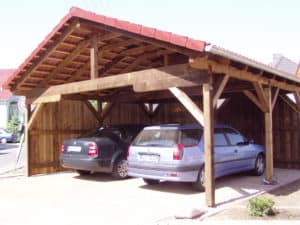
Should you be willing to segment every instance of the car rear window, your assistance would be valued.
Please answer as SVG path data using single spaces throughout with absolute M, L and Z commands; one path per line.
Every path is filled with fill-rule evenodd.
M 179 134 L 178 130 L 169 130 L 155 129 L 153 130 L 143 130 L 135 139 L 133 143 L 133 145 L 140 146 L 154 146 L 171 147 L 177 144 L 179 140 Z
M 156 129 L 152 130 L 143 130 L 135 139 L 133 143 L 133 145 L 138 146 L 152 146 L 171 147 L 175 146 L 175 145 L 180 143 L 186 147 L 189 147 L 194 146 L 198 144 L 201 138 L 202 134 L 202 130 L 198 129 L 191 129 L 177 130 L 169 129 L 171 130 L 163 129 Z

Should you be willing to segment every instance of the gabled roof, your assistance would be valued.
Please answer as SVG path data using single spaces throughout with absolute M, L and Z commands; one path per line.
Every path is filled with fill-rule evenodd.
M 206 42 L 144 26 L 100 15 L 77 8 L 71 8 L 69 12 L 41 43 L 37 47 L 19 68 L 14 72 L 5 85 L 17 95 L 36 96 L 50 86 L 63 85 L 74 82 L 90 80 L 91 44 L 96 45 L 99 53 L 97 59 L 98 73 L 101 78 L 118 74 L 125 74 L 145 69 L 162 67 L 166 65 L 183 64 L 188 63 L 198 69 L 207 70 L 214 64 L 217 69 L 213 72 L 219 74 L 235 73 L 229 75 L 240 80 L 259 81 L 265 85 L 271 85 L 289 91 L 298 91 L 300 87 L 300 79 L 288 73 L 276 69 L 227 50 L 211 45 Z M 80 93 L 87 97 L 117 96 L 119 90 L 109 89 Z M 194 64 L 190 63 L 195 59 L 199 59 Z M 129 88 L 124 91 L 133 91 Z
M 146 51 L 153 53 L 153 57 L 149 56 L 150 60 L 172 52 L 181 52 L 187 54 L 203 52 L 207 43 L 203 41 L 195 40 L 191 38 L 179 35 L 149 27 L 113 18 L 100 15 L 74 7 L 73 7 L 65 17 L 60 22 L 38 46 L 19 68 L 13 73 L 6 84 L 9 89 L 15 89 L 17 84 L 24 81 L 22 77 L 29 73 L 35 73 L 31 76 L 34 78 L 18 86 L 23 86 L 23 90 L 29 90 L 45 78 L 45 74 L 57 66 L 65 59 L 67 54 L 71 54 L 82 41 L 92 35 L 93 30 L 101 33 L 98 41 L 104 45 L 116 43 L 116 49 L 111 48 L 112 52 L 116 53 L 120 52 L 120 48 L 125 48 L 128 50 L 127 59 L 121 60 L 124 63 L 131 63 L 135 60 L 130 58 L 131 56 L 136 58 L 134 51 L 130 52 L 133 48 L 144 47 Z M 81 65 L 88 63 L 85 57 L 89 55 L 88 49 L 83 48 L 81 53 L 74 59 L 78 64 L 69 65 L 70 69 L 63 70 L 61 75 L 62 79 L 68 75 L 74 75 Z M 107 65 L 107 61 L 112 62 L 114 57 L 105 54 L 104 60 L 99 62 L 100 67 Z M 39 64 L 39 68 L 33 68 L 35 64 Z M 119 42 L 125 42 L 129 43 L 121 45 Z M 134 70 L 140 69 L 138 65 Z M 46 61 L 44 64 L 39 62 Z M 52 83 L 59 84 L 63 82 Z M 170 51 L 165 51 L 167 49 Z
M 8 77 L 12 74 L 14 70 L 12 69 L 0 69 L 0 100 L 5 100 L 9 99 L 12 95 L 12 93 L 8 90 L 4 90 L 3 87 L 4 83 L 7 81 Z

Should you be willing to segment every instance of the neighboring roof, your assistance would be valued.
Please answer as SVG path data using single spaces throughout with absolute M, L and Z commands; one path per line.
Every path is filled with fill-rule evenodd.
M 72 7 L 69 12 L 41 43 L 38 46 L 19 68 L 14 72 L 5 85 L 10 88 L 20 80 L 19 78 L 25 73 L 30 70 L 30 66 L 39 60 L 51 46 L 51 43 L 55 42 L 73 23 L 79 22 L 76 26 L 77 30 L 68 33 L 68 37 L 62 38 L 62 42 L 67 39 L 69 45 L 73 44 L 77 47 L 81 40 L 92 34 L 83 28 L 81 30 L 80 21 L 91 27 L 101 27 L 103 34 L 107 34 L 109 32 L 113 32 L 125 36 L 138 39 L 142 42 L 145 41 L 149 42 L 150 40 L 159 46 L 162 44 L 179 52 L 180 50 L 185 51 L 190 50 L 190 52 L 202 52 L 207 44 L 206 42 L 197 40 L 184 36 L 179 35 L 149 27 L 144 26 L 113 18 L 95 14 L 95 13 L 83 10 L 79 8 Z M 53 61 L 49 61 L 49 64 L 55 66 L 58 60 L 63 59 L 57 54 L 56 54 Z M 72 53 L 74 49 L 65 45 L 62 49 L 66 52 Z M 35 78 L 36 80 L 44 75 L 37 73 Z M 24 85 L 25 88 L 31 86 L 29 85 Z M 75 66 L 73 70 L 79 70 Z M 80 61 L 81 64 L 86 62 Z M 63 54 L 61 51 L 57 53 Z
M 12 95 L 12 93 L 8 90 L 4 90 L 3 88 L 3 84 L 7 81 L 8 77 L 12 74 L 14 70 L 12 69 L 0 69 L 0 100 L 5 100 L 9 99 Z
M 273 60 L 270 64 L 270 66 L 275 68 L 277 69 L 293 75 L 296 74 L 297 68 L 297 63 L 289 59 L 281 54 L 274 54 L 273 56 Z

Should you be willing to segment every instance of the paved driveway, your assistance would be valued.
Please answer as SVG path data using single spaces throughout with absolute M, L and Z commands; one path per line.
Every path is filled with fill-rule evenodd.
M 10 225 L 40 225 L 61 224 L 65 225 L 90 224 L 116 224 L 120 225 L 133 224 L 156 224 L 160 222 L 166 221 L 176 213 L 180 214 L 188 212 L 194 208 L 201 209 L 205 209 L 205 198 L 204 193 L 198 193 L 192 190 L 189 184 L 165 183 L 155 186 L 146 186 L 141 179 L 130 179 L 119 181 L 113 181 L 109 175 L 94 175 L 84 178 L 80 177 L 75 173 L 60 173 L 52 175 L 38 176 L 28 178 L 24 177 L 14 178 L 0 178 L 0 184 L 1 188 L 0 197 L 1 201 L 0 208 L 0 218 L 1 224 Z M 218 207 L 212 211 L 220 209 L 236 201 L 265 191 L 275 187 L 263 185 L 261 178 L 242 175 L 235 175 L 217 180 L 217 185 L 216 198 Z M 288 170 L 276 169 L 275 174 L 278 178 L 279 184 L 284 184 L 300 178 L 300 173 L 296 170 Z

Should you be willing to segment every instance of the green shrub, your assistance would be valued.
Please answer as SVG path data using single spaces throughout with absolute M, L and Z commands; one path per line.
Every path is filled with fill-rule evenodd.
M 258 198 L 253 198 L 249 200 L 248 205 L 248 211 L 251 216 L 265 216 L 274 215 L 274 211 L 272 207 L 273 207 L 275 203 L 271 199 L 264 197 L 256 197 Z
M 7 130 L 15 134 L 16 136 L 16 140 L 14 141 L 18 142 L 19 140 L 19 123 L 21 122 L 19 122 L 17 113 L 14 113 L 8 122 L 7 126 Z

